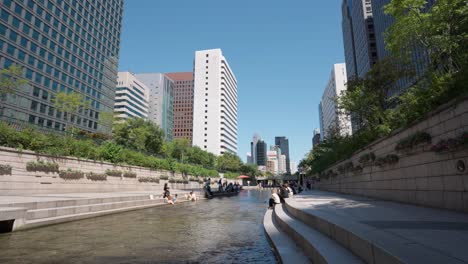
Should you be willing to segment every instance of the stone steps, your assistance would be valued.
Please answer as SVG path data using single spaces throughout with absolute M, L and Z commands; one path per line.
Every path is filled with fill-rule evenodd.
M 81 205 L 73 206 L 66 206 L 60 207 L 30 210 L 27 211 L 26 221 L 35 220 L 43 218 L 59 217 L 61 216 L 78 214 L 109 210 L 117 209 L 127 207 L 131 207 L 158 203 L 164 203 L 163 199 L 158 199 L 151 200 L 149 199 L 135 200 L 131 200 L 115 202 L 99 203 Z
M 314 229 L 297 219 L 293 217 L 285 210 L 285 206 L 282 204 L 275 205 L 274 215 L 281 228 L 289 237 L 293 238 L 313 263 L 340 263 L 359 264 L 364 262 L 352 253 L 333 240 Z
M 398 235 L 342 216 L 335 212 L 328 210 L 326 211 L 318 209 L 312 210 L 303 210 L 294 199 L 286 199 L 285 207 L 290 216 L 298 220 L 332 240 L 360 258 L 366 263 L 387 263 L 391 264 L 410 263 L 425 263 L 429 264 L 446 263 L 466 263 L 463 260 L 444 254 L 435 248 L 430 248 L 406 239 Z
M 23 225 L 13 230 L 15 231 L 35 228 L 43 226 L 50 225 L 79 220 L 101 216 L 119 213 L 136 210 L 144 209 L 153 207 L 167 205 L 164 203 L 158 202 L 153 203 L 135 206 L 125 207 L 115 209 L 103 210 L 100 211 L 83 213 L 66 215 L 53 217 L 44 218 L 28 221 Z
M 301 251 L 296 245 L 294 241 L 283 231 L 279 227 L 277 222 L 274 216 L 273 210 L 267 210 L 264 216 L 263 224 L 267 237 L 274 248 L 274 251 L 277 256 L 279 263 L 290 264 L 288 263 L 294 264 L 311 263 L 310 261 Z

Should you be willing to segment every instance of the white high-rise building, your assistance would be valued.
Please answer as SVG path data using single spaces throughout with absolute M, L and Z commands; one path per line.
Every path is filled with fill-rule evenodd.
M 286 160 L 286 155 L 281 155 L 279 156 L 278 165 L 278 172 L 281 174 L 286 173 L 287 169 L 286 162 L 287 158 Z
M 194 75 L 194 84 L 193 145 L 216 155 L 220 155 L 226 152 L 237 153 L 238 146 L 237 93 L 237 81 L 220 49 L 198 51 L 195 52 Z
M 334 64 L 334 65 L 328 82 L 323 93 L 321 103 L 321 121 L 320 123 L 322 127 L 320 128 L 322 141 L 323 140 L 329 137 L 330 129 L 338 129 L 340 134 L 344 136 L 352 134 L 350 116 L 338 113 L 338 108 L 335 102 L 336 97 L 341 95 L 341 92 L 347 89 L 346 82 L 347 82 L 346 67 L 345 63 Z
M 268 171 L 276 175 L 279 171 L 279 165 L 278 154 L 277 150 L 269 150 L 271 151 L 267 151 L 267 171 Z
M 118 75 L 117 85 L 115 97 L 114 111 L 117 119 L 140 118 L 148 118 L 148 110 L 149 90 L 147 86 L 142 82 L 133 74 L 129 72 L 119 72 Z
M 297 166 L 295 161 L 290 161 L 291 174 L 295 174 L 297 171 Z

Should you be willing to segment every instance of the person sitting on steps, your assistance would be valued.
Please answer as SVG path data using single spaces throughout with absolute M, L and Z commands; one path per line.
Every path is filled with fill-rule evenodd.
M 268 209 L 273 209 L 276 204 L 280 204 L 281 202 L 280 198 L 277 192 L 276 188 L 273 188 L 271 191 L 272 194 L 270 199 L 269 200 L 269 205 Z

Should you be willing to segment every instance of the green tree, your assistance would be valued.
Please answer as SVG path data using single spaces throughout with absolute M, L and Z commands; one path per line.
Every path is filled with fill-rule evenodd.
M 187 139 L 176 139 L 171 142 L 165 142 L 163 147 L 163 151 L 165 156 L 168 157 L 178 160 L 183 163 L 187 158 L 187 156 L 191 148 L 190 143 Z
M 228 171 L 235 172 L 239 171 L 240 167 L 242 166 L 242 162 L 240 158 L 235 154 L 227 152 L 217 157 L 216 166 L 219 171 Z
M 394 0 L 385 6 L 385 13 L 395 17 L 395 23 L 386 31 L 386 46 L 393 56 L 405 58 L 409 57 L 416 47 L 422 48 L 431 62 L 432 68 L 442 69 L 449 73 L 453 73 L 459 70 L 462 63 L 465 63 L 467 59 L 468 27 L 468 6 L 465 0 L 437 0 L 431 8 L 428 8 L 428 0 Z
M 114 135 L 114 139 L 117 144 L 136 150 L 145 152 L 151 154 L 156 155 L 161 153 L 161 149 L 163 144 L 164 133 L 159 126 L 149 121 L 140 118 L 138 119 L 129 119 L 121 123 L 115 124 L 113 131 Z
M 194 147 L 190 148 L 186 158 L 185 161 L 189 163 L 202 165 L 203 167 L 208 168 L 214 168 L 215 166 L 216 156 L 213 154 L 203 150 L 197 146 L 192 146 Z
M 28 81 L 22 77 L 22 72 L 21 67 L 20 67 L 16 65 L 12 65 L 8 68 L 5 68 L 0 70 L 0 96 L 4 97 L 3 96 L 10 93 L 15 93 L 16 91 L 19 87 L 28 83 Z
M 60 92 L 56 94 L 52 100 L 56 109 L 64 114 L 66 117 L 65 119 L 67 123 L 67 130 L 71 132 L 73 137 L 74 131 L 74 120 L 76 116 L 79 113 L 84 111 L 90 107 L 89 101 L 85 100 L 84 96 L 80 94 L 71 92 L 71 93 Z
M 242 174 L 254 177 L 257 176 L 261 175 L 260 174 L 258 170 L 256 165 L 252 164 L 244 164 L 240 166 L 240 169 L 239 169 Z

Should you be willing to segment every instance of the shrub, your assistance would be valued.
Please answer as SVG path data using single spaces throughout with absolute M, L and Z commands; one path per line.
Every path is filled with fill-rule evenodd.
M 106 181 L 107 179 L 107 175 L 105 174 L 100 174 L 91 172 L 86 175 L 87 180 L 88 179 L 94 181 Z
M 182 183 L 184 184 L 188 184 L 190 182 L 187 180 L 183 180 Z
M 0 175 L 12 175 L 12 166 L 8 165 L 0 165 Z
M 151 177 L 142 177 L 138 178 L 138 181 L 144 183 L 148 182 L 153 183 L 158 183 L 161 181 L 157 178 Z
M 418 132 L 402 140 L 395 146 L 395 150 L 398 151 L 407 151 L 421 144 L 424 144 L 431 143 L 432 138 L 431 135 L 425 132 Z
M 203 184 L 205 182 L 202 180 L 198 180 L 199 185 L 200 184 Z
M 105 173 L 106 175 L 111 176 L 117 177 L 121 177 L 122 173 L 122 171 L 118 170 L 113 170 L 107 169 Z
M 126 171 L 123 173 L 123 177 L 128 178 L 136 178 L 137 176 L 138 175 L 134 172 L 130 171 Z M 159 179 L 158 180 L 159 182 Z
M 176 179 L 175 182 L 178 183 L 183 183 L 183 180 L 181 179 Z
M 387 165 L 392 165 L 398 162 L 399 161 L 399 157 L 397 155 L 393 154 L 389 154 L 384 157 L 380 157 L 376 159 L 375 164 L 376 165 L 379 167 L 383 167 Z
M 344 164 L 344 167 L 346 171 L 348 171 L 352 170 L 353 166 L 354 168 L 353 162 L 348 162 Z
M 441 140 L 436 144 L 431 147 L 431 150 L 435 152 L 438 152 L 451 151 L 456 149 L 463 145 L 461 140 L 459 139 L 448 139 L 444 140 Z
M 374 153 L 372 152 L 364 154 L 359 157 L 359 162 L 362 163 L 366 163 L 375 161 L 376 157 Z
M 199 180 L 195 177 L 191 177 L 190 176 L 189 181 L 196 182 Z
M 339 165 L 337 168 L 338 172 L 340 173 L 344 173 L 345 171 L 345 166 L 343 165 Z
M 68 169 L 66 170 L 60 170 L 59 175 L 60 178 L 67 180 L 76 180 L 84 178 L 85 174 L 84 172 L 78 170 L 74 170 Z
M 38 161 L 36 162 L 28 162 L 26 165 L 26 170 L 29 171 L 40 171 L 48 173 L 51 172 L 59 172 L 59 166 L 57 163 L 51 162 Z
M 168 180 L 169 183 L 176 183 L 176 180 L 171 178 L 171 179 Z
M 167 180 L 170 178 L 166 175 L 163 175 L 159 177 L 161 178 L 159 179 L 163 180 Z

